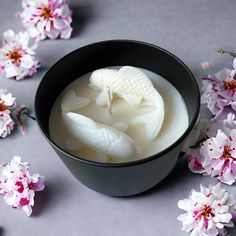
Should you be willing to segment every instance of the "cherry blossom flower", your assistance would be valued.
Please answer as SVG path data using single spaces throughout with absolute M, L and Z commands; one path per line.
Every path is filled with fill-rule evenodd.
M 236 111 L 236 81 L 235 77 L 236 71 L 236 59 L 235 57 L 233 64 L 233 70 L 232 70 L 225 68 L 217 73 L 213 76 L 209 75 L 207 78 L 203 78 L 203 85 L 202 90 L 203 92 L 201 100 L 202 104 L 206 104 L 208 108 L 215 117 L 216 120 L 224 111 L 226 107 L 230 107 L 233 111 Z
M 236 207 L 234 198 L 224 189 L 222 189 L 220 183 L 219 183 L 214 186 L 209 185 L 209 189 L 201 185 L 200 186 L 200 193 L 193 189 L 188 199 L 180 200 L 178 203 L 178 207 L 186 212 L 178 217 L 178 220 L 182 222 L 183 225 L 182 230 L 190 232 L 190 236 L 194 236 L 198 235 L 207 236 L 226 235 L 227 231 L 226 231 L 225 227 L 233 227 L 235 223 L 233 223 Z
M 21 162 L 21 158 L 15 155 L 10 163 L 1 163 L 0 168 L 1 173 L 0 178 L 0 193 L 3 197 L 7 204 L 13 208 L 17 208 L 21 209 L 21 208 L 25 211 L 28 216 L 30 216 L 32 212 L 32 206 L 34 205 L 34 201 L 35 191 L 39 191 L 43 190 L 45 186 L 44 181 L 44 177 L 37 174 L 30 174 L 28 170 L 29 170 L 29 164 L 26 162 Z
M 217 177 L 218 180 L 226 184 L 231 185 L 236 181 L 236 129 L 228 130 L 224 133 L 220 128 L 217 132 L 216 137 L 209 138 L 202 143 L 199 147 L 195 149 L 191 149 L 187 152 L 186 157 L 189 163 L 189 167 L 192 172 L 201 174 L 213 177 Z
M 220 120 L 208 121 L 208 123 L 205 119 L 201 128 L 201 136 L 199 136 L 199 141 L 192 145 L 193 146 L 186 151 L 185 157 L 188 162 L 189 169 L 194 173 L 197 173 L 218 178 L 218 180 L 222 182 L 230 185 L 234 183 L 236 179 L 236 161 L 234 151 L 236 147 L 235 139 L 236 133 L 236 115 L 232 113 L 229 113 L 226 119 Z
M 216 176 L 218 180 L 222 182 L 230 185 L 234 183 L 236 179 L 236 128 L 230 131 L 229 135 L 226 135 L 222 130 L 218 130 L 217 136 L 209 139 L 204 142 L 200 149 L 200 153 L 204 158 L 202 164 L 208 175 L 212 176 Z
M 11 113 L 10 109 L 14 108 L 15 104 L 15 99 L 12 95 L 11 93 L 7 93 L 7 91 L 2 89 L 0 89 L 0 137 L 3 138 L 10 134 L 14 127 L 15 122 L 12 119 L 10 115 Z
M 24 128 L 24 124 L 25 118 L 26 116 L 34 120 L 35 118 L 31 116 L 28 112 L 28 108 L 24 106 L 22 106 L 19 108 L 16 107 L 16 98 L 12 96 L 12 94 L 7 92 L 7 90 L 0 89 L 0 138 L 4 138 L 10 134 L 15 127 L 17 125 L 23 135 L 25 132 Z
M 13 78 L 17 80 L 20 80 L 32 75 L 37 72 L 37 68 L 39 67 L 39 61 L 35 58 L 35 54 L 34 49 L 36 48 L 36 44 L 29 46 L 30 38 L 28 32 L 21 32 L 16 34 L 11 30 L 7 30 L 3 35 L 3 39 L 2 46 L 0 49 L 0 73 L 8 78 Z
M 28 32 L 29 32 L 31 37 L 36 38 L 36 40 L 42 40 L 48 37 L 49 39 L 62 38 L 66 39 L 70 38 L 72 30 L 71 24 L 72 20 L 72 12 L 69 8 L 65 0 L 23 0 L 22 5 L 24 11 L 18 15 L 22 20 L 23 25 Z

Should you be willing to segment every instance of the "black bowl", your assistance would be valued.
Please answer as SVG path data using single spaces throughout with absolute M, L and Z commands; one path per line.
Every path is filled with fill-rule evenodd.
M 44 136 L 52 146 L 64 163 L 75 177 L 82 183 L 91 189 L 112 196 L 126 196 L 138 194 L 153 187 L 166 177 L 175 166 L 182 146 L 187 136 L 192 129 L 197 119 L 199 113 L 200 101 L 199 89 L 193 75 L 183 62 L 175 56 L 162 48 L 142 42 L 127 40 L 113 40 L 95 43 L 78 49 L 65 56 L 54 65 L 45 75 L 38 88 L 35 100 L 35 111 L 38 124 Z M 87 73 L 100 68 L 111 66 L 119 66 L 121 65 L 128 65 L 143 68 L 159 74 L 169 81 L 181 94 L 186 104 L 189 117 L 189 126 L 182 136 L 174 143 L 164 150 L 157 154 L 141 160 L 124 163 L 111 164 L 107 163 L 100 163 L 86 160 L 81 157 L 74 156 L 68 153 L 60 147 L 50 138 L 49 129 L 49 118 L 52 107 L 57 98 L 64 89 L 74 80 Z

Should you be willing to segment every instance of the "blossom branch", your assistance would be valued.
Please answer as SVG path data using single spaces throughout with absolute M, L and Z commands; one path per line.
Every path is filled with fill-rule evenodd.
M 219 53 L 225 54 L 224 53 L 228 54 L 233 57 L 236 58 L 236 53 L 232 52 L 226 51 L 222 48 L 218 48 L 216 51 Z

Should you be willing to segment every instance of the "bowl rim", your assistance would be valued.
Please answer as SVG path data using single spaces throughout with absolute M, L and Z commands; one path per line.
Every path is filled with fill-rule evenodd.
M 169 152 L 181 143 L 187 136 L 191 131 L 196 123 L 199 115 L 200 109 L 200 91 L 196 80 L 193 74 L 183 61 L 173 54 L 167 50 L 163 48 L 150 43 L 137 40 L 125 39 L 114 39 L 110 40 L 107 40 L 95 42 L 86 45 L 78 48 L 70 52 L 61 58 L 49 68 L 44 75 L 37 88 L 35 97 L 34 106 L 37 124 L 41 132 L 48 142 L 55 148 L 61 152 L 65 155 L 72 159 L 89 165 L 96 166 L 111 168 L 118 167 L 126 167 L 138 165 L 148 162 L 161 157 Z M 51 138 L 49 133 L 43 128 L 38 119 L 39 114 L 38 113 L 37 104 L 39 100 L 39 92 L 41 89 L 43 82 L 46 78 L 45 78 L 50 71 L 54 70 L 57 65 L 79 51 L 93 46 L 97 46 L 105 44 L 109 44 L 110 43 L 129 43 L 142 45 L 156 49 L 163 52 L 167 54 L 174 59 L 183 66 L 186 71 L 190 76 L 192 80 L 194 86 L 196 90 L 197 97 L 196 98 L 196 105 L 194 115 L 192 119 L 184 133 L 173 143 L 169 146 L 163 150 L 155 154 L 145 158 L 128 162 L 112 163 L 98 162 L 90 160 L 71 154 L 62 148 L 54 142 Z

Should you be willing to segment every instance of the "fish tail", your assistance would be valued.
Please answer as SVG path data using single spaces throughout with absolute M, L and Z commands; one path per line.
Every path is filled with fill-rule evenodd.
M 145 127 L 147 136 L 149 140 L 154 140 L 160 131 L 164 120 L 164 103 L 162 104 L 158 103 L 156 107 L 156 109 L 148 113 L 138 116 L 132 120 L 132 123 L 136 125 L 140 125 Z
M 79 109 L 80 109 L 88 105 L 90 101 L 90 99 L 85 97 L 77 97 L 77 101 L 76 108 Z
M 75 110 L 80 109 L 88 105 L 90 101 L 91 100 L 85 97 L 77 97 L 75 91 L 71 89 L 72 90 L 67 91 L 67 92 L 63 97 L 61 101 L 61 108 L 63 112 L 70 112 Z

